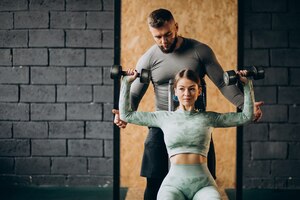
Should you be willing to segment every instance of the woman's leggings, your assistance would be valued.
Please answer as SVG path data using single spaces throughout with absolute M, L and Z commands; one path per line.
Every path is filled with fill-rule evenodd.
M 168 174 L 164 180 L 160 188 L 158 193 L 157 200 L 217 200 L 221 200 L 221 198 L 217 188 L 216 184 L 207 167 L 206 163 L 202 164 L 171 164 L 170 170 Z

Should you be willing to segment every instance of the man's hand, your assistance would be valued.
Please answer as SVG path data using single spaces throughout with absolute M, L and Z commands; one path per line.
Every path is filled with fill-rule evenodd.
M 265 103 L 262 101 L 258 102 L 255 102 L 254 107 L 254 120 L 252 121 L 256 122 L 259 121 L 262 117 L 262 112 L 260 108 L 260 106 L 261 106 Z
M 113 108 L 112 113 L 115 114 L 114 121 L 115 124 L 120 128 L 126 128 L 127 122 L 125 122 L 120 119 L 119 110 L 114 109 Z

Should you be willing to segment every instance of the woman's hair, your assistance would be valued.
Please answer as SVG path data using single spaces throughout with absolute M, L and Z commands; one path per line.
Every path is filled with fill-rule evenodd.
M 172 13 L 168 10 L 162 8 L 152 11 L 148 17 L 148 23 L 151 27 L 155 28 L 159 28 L 163 26 L 165 23 L 165 22 L 169 21 L 174 20 Z
M 174 88 L 178 87 L 177 86 L 178 81 L 183 78 L 186 78 L 196 83 L 197 83 L 198 86 L 201 87 L 201 81 L 197 73 L 196 73 L 192 70 L 188 69 L 184 69 L 182 70 L 176 74 L 174 81 Z

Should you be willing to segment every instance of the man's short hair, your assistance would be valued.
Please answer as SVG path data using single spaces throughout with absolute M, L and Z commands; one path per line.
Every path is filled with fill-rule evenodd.
M 174 20 L 172 13 L 169 10 L 161 8 L 153 11 L 152 11 L 148 17 L 148 23 L 151 27 L 156 28 L 162 27 L 165 23 L 165 22 L 169 21 Z

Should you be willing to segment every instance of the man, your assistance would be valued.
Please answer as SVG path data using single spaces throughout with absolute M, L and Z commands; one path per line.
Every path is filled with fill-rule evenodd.
M 141 69 L 147 69 L 151 71 L 151 81 L 154 87 L 156 103 L 156 110 L 168 110 L 168 83 L 170 79 L 173 79 L 176 73 L 184 68 L 188 68 L 198 73 L 202 79 L 206 74 L 229 101 L 239 108 L 243 108 L 243 95 L 236 85 L 228 86 L 225 85 L 223 79 L 223 71 L 214 54 L 210 47 L 202 43 L 195 40 L 178 36 L 178 25 L 175 21 L 171 12 L 165 9 L 159 9 L 153 11 L 148 18 L 149 29 L 154 39 L 156 44 L 149 48 L 143 56 L 139 60 L 136 66 L 137 71 L 141 72 Z M 161 130 L 157 128 L 153 128 L 149 127 L 149 133 L 145 142 L 145 149 L 142 163 L 141 176 L 147 177 L 147 184 L 144 196 L 144 200 L 155 200 L 161 183 L 168 171 L 168 158 L 166 148 L 163 139 L 163 134 Z M 136 81 L 132 84 L 131 91 L 131 103 L 132 109 L 137 109 L 140 101 L 148 88 L 147 84 Z M 208 165 L 211 173 L 215 179 L 215 160 L 213 144 L 212 142 L 208 158 Z M 117 110 L 113 110 L 115 117 L 114 123 L 121 128 L 126 128 L 126 123 L 119 119 L 119 115 Z M 264 103 L 259 101 L 256 105 L 255 117 L 257 121 L 263 115 L 258 107 Z M 197 105 L 202 105 L 199 101 Z

